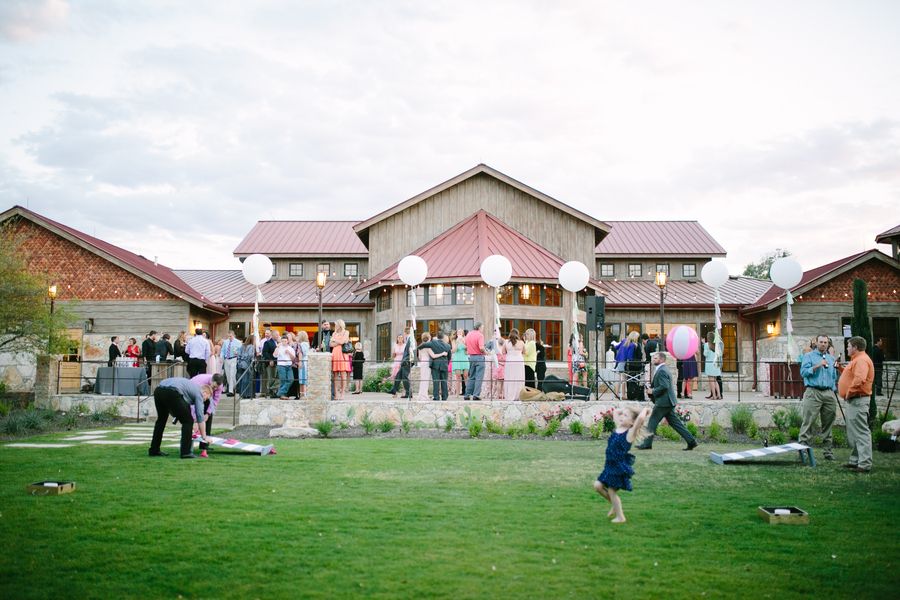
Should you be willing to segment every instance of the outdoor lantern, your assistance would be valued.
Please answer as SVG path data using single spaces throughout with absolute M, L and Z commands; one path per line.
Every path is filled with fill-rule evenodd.
M 771 335 L 775 333 L 776 325 L 777 324 L 773 321 L 766 324 L 766 328 L 767 334 Z
M 327 273 L 321 271 L 316 274 L 316 284 L 320 291 L 325 287 L 327 278 Z
M 53 284 L 55 285 L 50 285 L 48 289 L 48 297 L 51 299 L 55 299 L 57 296 L 57 285 Z
M 656 273 L 655 284 L 662 289 L 666 286 L 667 279 L 667 275 L 664 271 L 660 271 Z

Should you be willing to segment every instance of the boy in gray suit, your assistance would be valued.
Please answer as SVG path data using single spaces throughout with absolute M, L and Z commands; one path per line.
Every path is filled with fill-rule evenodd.
M 644 441 L 635 448 L 646 450 L 652 449 L 652 442 L 657 426 L 664 417 L 674 430 L 679 433 L 688 445 L 684 450 L 691 450 L 697 446 L 697 441 L 686 428 L 675 410 L 676 398 L 674 383 L 666 365 L 666 353 L 661 351 L 653 354 L 652 364 L 655 369 L 651 384 L 646 385 L 647 390 L 652 396 L 654 403 L 654 407 L 648 422 L 648 435 Z

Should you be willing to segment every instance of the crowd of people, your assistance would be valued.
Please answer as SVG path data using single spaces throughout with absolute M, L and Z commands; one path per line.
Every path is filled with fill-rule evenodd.
M 443 332 L 438 332 L 433 336 L 428 332 L 421 333 L 418 341 L 413 339 L 410 328 L 396 338 L 392 350 L 392 361 L 391 377 L 394 383 L 390 392 L 396 399 L 402 388 L 406 399 L 413 399 L 413 385 L 410 380 L 413 364 L 418 364 L 418 385 L 414 399 L 427 401 L 429 382 L 433 401 L 446 401 L 449 396 L 460 396 L 465 400 L 480 400 L 482 396 L 494 399 L 518 400 L 525 387 L 539 389 L 546 376 L 546 346 L 534 330 L 529 328 L 522 334 L 515 328 L 511 329 L 506 337 L 485 338 L 482 323 L 476 322 L 471 332 L 460 328 L 449 337 Z

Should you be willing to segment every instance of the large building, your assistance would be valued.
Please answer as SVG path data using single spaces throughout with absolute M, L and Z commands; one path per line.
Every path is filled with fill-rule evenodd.
M 370 359 L 389 360 L 392 341 L 411 318 L 407 289 L 396 274 L 399 261 L 411 253 L 422 257 L 428 265 L 428 278 L 415 290 L 417 330 L 470 329 L 476 321 L 492 322 L 495 292 L 481 281 L 479 266 L 488 255 L 503 254 L 513 263 L 512 279 L 497 294 L 502 330 L 534 328 L 548 346 L 548 360 L 565 360 L 565 345 L 572 331 L 573 302 L 578 325 L 585 333 L 587 297 L 605 297 L 605 327 L 589 338 L 589 352 L 634 331 L 657 336 L 660 331 L 660 289 L 654 284 L 657 271 L 668 275 L 664 296 L 666 332 L 676 325 L 689 325 L 703 335 L 715 328 L 714 292 L 699 278 L 703 265 L 727 252 L 697 221 L 601 221 L 483 164 L 466 172 L 361 221 L 259 221 L 233 251 L 237 258 L 264 253 L 274 264 L 272 279 L 262 286 L 261 321 L 281 331 L 317 331 L 320 300 L 325 320 L 344 319 L 354 340 L 363 341 Z M 0 215 L 0 222 L 14 221 L 31 232 L 32 269 L 46 273 L 61 288 L 60 301 L 77 298 L 84 325 L 78 337 L 78 359 L 102 359 L 110 335 L 142 337 L 150 328 L 173 333 L 201 326 L 221 338 L 231 328 L 242 338 L 250 332 L 255 291 L 238 270 L 172 270 L 17 206 Z M 852 280 L 859 277 L 869 282 L 871 320 L 876 336 L 885 337 L 887 359 L 898 360 L 900 265 L 895 258 L 873 250 L 807 271 L 794 292 L 795 357 L 803 340 L 821 331 L 840 339 L 851 313 Z M 725 372 L 733 383 L 749 390 L 764 378 L 757 361 L 784 362 L 787 350 L 785 293 L 767 280 L 732 276 L 720 289 Z M 559 266 L 570 260 L 582 261 L 593 273 L 586 287 L 574 295 L 558 287 Z M 0 357 L 0 375 L 17 387 L 28 387 L 27 375 L 13 374 Z M 897 245 L 898 227 L 878 235 L 878 242 Z M 315 275 L 328 274 L 320 298 Z

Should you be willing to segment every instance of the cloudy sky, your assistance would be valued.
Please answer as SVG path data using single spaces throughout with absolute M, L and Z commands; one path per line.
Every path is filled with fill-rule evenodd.
M 732 274 L 774 247 L 790 248 L 806 269 L 874 246 L 874 236 L 900 222 L 900 1 L 560 1 L 275 1 L 3 0 L 0 4 L 0 211 L 18 204 L 175 268 L 235 268 L 232 250 L 258 219 L 364 219 L 482 162 L 602 220 L 697 219 L 726 247 Z

